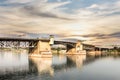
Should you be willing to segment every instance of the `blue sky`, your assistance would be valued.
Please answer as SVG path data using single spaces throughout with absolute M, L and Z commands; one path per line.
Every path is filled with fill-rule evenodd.
M 106 0 L 50 0 L 47 2 L 58 2 L 59 1 L 60 2 L 71 1 L 71 3 L 64 6 L 67 7 L 71 9 L 77 9 L 87 7 L 93 4 L 98 4 L 111 3 L 115 2 L 115 0 L 108 0 L 110 1 Z
M 43 34 L 45 35 L 52 34 L 56 36 L 56 39 L 65 39 L 74 40 L 72 39 L 81 40 L 85 40 L 85 43 L 99 45 L 106 44 L 120 44 L 120 22 L 119 24 L 120 18 L 120 0 L 0 0 L 0 31 L 0 36 L 2 37 L 6 36 L 27 37 L 34 37 L 32 38 L 40 37 L 42 33 Z M 21 36 L 18 35 L 23 35 Z

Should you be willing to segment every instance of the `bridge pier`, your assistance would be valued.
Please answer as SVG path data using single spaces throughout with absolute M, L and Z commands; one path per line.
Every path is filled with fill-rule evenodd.
M 51 46 L 53 43 L 54 45 L 54 38 L 51 34 L 50 36 L 50 39 L 48 40 L 41 40 L 35 41 L 37 42 L 33 44 L 35 44 L 33 48 L 29 48 L 29 49 L 30 53 L 29 51 L 30 55 L 30 56 L 35 57 L 52 57 Z
M 81 41 L 77 41 L 77 43 L 75 43 L 73 47 L 69 47 L 69 45 L 67 49 L 70 49 L 66 51 L 68 51 L 67 54 L 86 54 L 86 50 L 83 49 L 83 43 L 82 45 Z
M 36 46 L 32 47 L 34 48 L 29 48 L 29 53 L 32 54 L 41 54 L 46 53 L 44 54 L 49 53 L 51 53 L 51 47 L 48 41 L 42 41 L 40 40 L 36 42 Z

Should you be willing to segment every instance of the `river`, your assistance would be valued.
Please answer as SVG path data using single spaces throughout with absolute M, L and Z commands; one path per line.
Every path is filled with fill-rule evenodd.
M 120 69 L 120 60 L 119 56 L 114 56 L 96 57 L 89 57 L 85 55 L 53 55 L 53 58 L 29 58 L 26 50 L 19 52 L 1 50 L 0 53 L 0 80 L 120 80 L 120 75 L 119 77 Z

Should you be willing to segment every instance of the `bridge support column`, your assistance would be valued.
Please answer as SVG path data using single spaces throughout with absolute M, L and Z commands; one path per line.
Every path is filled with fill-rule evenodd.
M 36 41 L 36 46 L 30 50 L 30 53 L 33 54 L 41 54 L 46 53 L 44 54 L 51 53 L 51 47 L 49 43 L 49 41 L 38 41 L 37 43 Z
M 86 50 L 83 49 L 83 43 L 82 45 L 81 41 L 79 41 L 75 44 L 74 45 L 74 46 L 69 47 L 68 45 L 69 50 L 68 50 L 67 54 L 86 54 Z

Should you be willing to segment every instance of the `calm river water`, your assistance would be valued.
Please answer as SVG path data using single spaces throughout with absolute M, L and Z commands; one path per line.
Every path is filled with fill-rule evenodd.
M 87 57 L 84 55 L 67 55 L 69 56 L 63 55 L 54 55 L 53 58 L 29 58 L 27 52 L 23 50 L 24 51 L 19 52 L 7 51 L 0 51 L 0 80 L 120 80 L 120 74 L 119 76 L 120 70 L 120 58 L 118 57 L 109 56 L 105 57 L 96 57 L 98 58 L 92 57 Z

